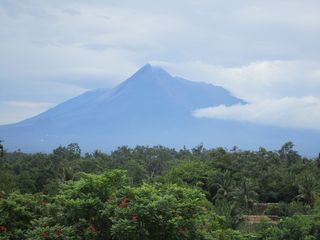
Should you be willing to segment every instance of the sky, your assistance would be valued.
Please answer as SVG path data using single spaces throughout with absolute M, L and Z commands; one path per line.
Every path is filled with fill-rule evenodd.
M 227 119 L 296 128 L 320 129 L 320 0 L 270 0 L 266 1 L 248 0 L 164 0 L 160 1 L 140 0 L 133 1 L 125 0 L 67 0 L 0 0 L 0 124 L 13 123 L 35 115 L 68 99 L 94 88 L 110 88 L 125 80 L 140 67 L 147 63 L 161 66 L 174 75 L 178 75 L 194 81 L 203 81 L 224 87 L 234 95 L 247 101 L 248 105 L 227 107 L 223 106 L 198 109 L 193 112 L 194 117 Z

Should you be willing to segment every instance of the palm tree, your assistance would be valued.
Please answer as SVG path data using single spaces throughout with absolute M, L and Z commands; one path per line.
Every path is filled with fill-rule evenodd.
M 235 193 L 235 197 L 245 210 L 247 210 L 252 207 L 254 203 L 257 199 L 258 195 L 255 190 L 255 187 L 253 183 L 248 180 L 250 179 L 245 178 L 241 181 L 241 185 L 237 188 Z
M 212 188 L 217 189 L 213 198 L 214 200 L 219 199 L 225 199 L 230 200 L 228 199 L 232 198 L 233 190 L 233 183 L 232 176 L 230 171 L 226 171 L 220 175 L 213 178 L 209 184 L 209 188 Z
M 317 182 L 315 177 L 311 175 L 306 175 L 305 173 L 299 180 L 298 185 L 299 191 L 298 189 L 299 195 L 296 196 L 297 201 L 298 200 L 300 200 L 304 202 L 304 204 L 311 205 L 309 206 L 313 207 L 316 200 L 318 189 L 319 191 L 319 186 Z
M 242 217 L 238 206 L 236 202 L 222 198 L 217 198 L 214 205 L 214 208 L 216 212 L 219 216 L 224 216 L 225 218 L 225 222 L 224 220 L 225 227 L 230 228 L 235 228 L 240 222 Z

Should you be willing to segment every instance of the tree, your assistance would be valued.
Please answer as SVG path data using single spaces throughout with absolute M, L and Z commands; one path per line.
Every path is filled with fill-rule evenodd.
M 4 239 L 17 240 L 25 239 L 25 232 L 31 228 L 32 222 L 35 219 L 41 216 L 42 212 L 44 211 L 43 206 L 41 199 L 41 196 L 37 196 L 29 194 L 23 194 L 14 193 L 0 197 L 0 224 L 5 231 L 0 231 L 0 239 Z
M 60 146 L 57 148 L 53 150 L 53 154 L 58 157 L 64 159 L 68 160 L 72 160 L 75 159 L 80 158 L 81 154 L 81 150 L 78 144 L 76 143 L 72 143 L 68 145 L 67 146 L 67 147 Z
M 319 169 L 320 167 L 320 152 L 317 159 L 316 158 L 317 166 Z
M 70 182 L 62 186 L 60 193 L 43 204 L 47 210 L 39 211 L 44 215 L 35 217 L 31 222 L 26 223 L 26 236 L 30 239 L 70 239 L 102 240 L 106 239 L 123 240 L 127 239 L 136 240 L 160 240 L 165 239 L 172 240 L 187 239 L 194 240 L 215 239 L 207 237 L 216 235 L 215 231 L 223 227 L 219 224 L 224 221 L 211 210 L 211 205 L 200 190 L 184 186 L 178 186 L 174 184 L 146 184 L 136 187 L 128 186 L 124 171 L 114 170 L 98 175 L 86 174 L 78 181 Z M 26 239 L 24 235 L 18 239 Z
M 181 162 L 176 166 L 172 168 L 168 171 L 164 177 L 168 182 L 180 184 L 185 184 L 191 186 L 195 186 L 202 187 L 203 190 L 208 191 L 208 184 L 212 177 L 216 174 L 215 170 L 210 168 L 206 163 L 199 161 L 192 161 L 186 160 L 188 161 L 183 161 Z
M 145 184 L 136 188 L 129 188 L 116 197 L 113 202 L 114 215 L 112 218 L 112 233 L 113 239 L 122 240 L 130 239 L 135 240 L 145 239 L 146 240 L 161 240 L 166 239 L 170 240 L 187 239 L 199 240 L 219 229 L 219 224 L 220 218 L 208 210 L 208 203 L 203 193 L 198 190 L 186 187 L 183 187 L 171 184 L 158 184 L 156 185 Z
M 247 178 L 243 178 L 240 185 L 236 190 L 235 193 L 235 197 L 238 201 L 241 207 L 242 205 L 245 210 L 247 210 L 252 209 L 254 202 L 257 200 L 258 194 L 256 193 L 254 184 Z
M 94 239 L 96 240 L 111 239 L 112 211 L 108 212 L 109 207 L 115 196 L 117 191 L 122 191 L 127 182 L 125 172 L 121 170 L 107 171 L 99 175 L 89 174 L 83 174 L 81 179 L 77 181 L 71 181 L 61 186 L 60 193 L 56 196 L 47 204 L 48 212 L 42 218 L 38 218 L 34 223 L 29 234 L 29 239 L 35 239 L 39 238 L 39 233 L 47 233 L 48 236 L 54 235 L 54 229 L 58 227 L 63 230 L 63 232 L 67 231 L 73 238 L 65 238 L 68 239 L 84 239 L 88 240 Z M 44 237 L 44 239 L 53 239 L 49 237 Z
M 294 144 L 290 141 L 283 145 L 279 151 L 280 157 L 281 158 L 287 161 L 287 164 L 290 165 L 294 163 L 299 159 L 301 159 L 301 158 L 297 152 L 298 151 L 293 150 L 294 146 Z
M 299 195 L 296 196 L 296 199 L 303 201 L 304 203 L 313 207 L 316 200 L 317 194 L 319 189 L 319 185 L 315 177 L 311 175 L 305 174 L 298 178 Z
M 232 176 L 230 171 L 226 171 L 222 173 L 219 173 L 214 176 L 210 179 L 209 188 L 211 191 L 212 196 L 213 194 L 213 199 L 222 199 L 231 200 L 232 196 L 233 198 L 234 189 Z
M 0 140 L 0 157 L 3 157 L 4 155 L 4 148 L 2 144 L 1 143 L 3 141 Z

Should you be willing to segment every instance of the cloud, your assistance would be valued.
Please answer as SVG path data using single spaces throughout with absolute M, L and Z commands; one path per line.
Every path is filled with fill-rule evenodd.
M 246 122 L 256 123 L 266 125 L 272 125 L 293 128 L 300 128 L 320 130 L 320 98 L 310 97 L 296 98 L 286 97 L 279 99 L 270 99 L 243 105 L 236 105 L 227 107 L 223 105 L 195 110 L 192 115 L 198 118 L 206 118 L 225 119 Z
M 26 101 L 58 102 L 74 95 L 80 89 L 90 89 L 98 87 L 112 87 L 129 77 L 139 67 L 150 61 L 170 63 L 173 71 L 192 80 L 205 81 L 223 86 L 239 97 L 252 101 L 269 98 L 319 96 L 319 92 L 320 32 L 320 2 L 316 0 L 298 1 L 300 0 L 266 1 L 205 0 L 201 1 L 188 0 L 182 1 L 169 0 L 157 1 L 140 0 L 134 1 L 72 0 L 68 1 L 60 0 L 51 1 L 33 0 L 24 1 L 14 0 L 1 0 L 0 5 L 0 73 L 1 85 L 0 101 L 9 101 L 13 100 Z M 70 90 L 61 96 L 61 88 L 52 88 L 52 81 L 57 82 Z
M 200 61 L 176 63 L 160 62 L 153 62 L 164 67 L 176 75 L 178 75 L 198 81 L 203 81 L 226 88 L 234 95 L 248 102 L 246 105 L 224 106 L 220 106 L 195 110 L 193 116 L 201 118 L 211 118 L 224 119 L 285 127 L 296 128 L 320 129 L 320 62 L 316 61 L 288 60 L 275 60 L 269 61 L 252 62 L 246 65 L 231 67 L 226 67 L 205 63 Z
M 153 62 L 164 67 L 174 74 L 188 78 L 195 81 L 204 81 L 212 84 L 221 86 L 229 90 L 232 94 L 249 102 L 253 102 L 271 98 L 294 97 L 314 96 L 320 98 L 320 61 L 301 61 L 295 60 L 291 61 L 276 60 L 272 61 L 267 61 L 253 62 L 246 65 L 231 67 L 225 67 L 198 61 L 177 63 Z
M 27 108 L 32 109 L 47 108 L 52 106 L 53 105 L 52 103 L 44 102 L 40 102 L 16 101 L 4 101 L 3 103 L 11 107 Z
M 17 122 L 36 115 L 59 103 L 76 96 L 88 90 L 75 85 L 63 83 L 59 83 L 58 81 L 42 81 L 42 79 L 33 79 L 33 81 L 28 81 L 28 79 L 24 79 L 19 81 L 1 81 L 0 96 L 0 124 L 5 124 Z M 55 92 L 56 89 L 59 92 Z
M 49 102 L 44 102 L 24 101 L 2 101 L 0 104 L 1 113 L 0 124 L 7 124 L 20 121 L 20 120 L 34 116 L 44 111 L 53 106 L 54 106 L 54 104 Z

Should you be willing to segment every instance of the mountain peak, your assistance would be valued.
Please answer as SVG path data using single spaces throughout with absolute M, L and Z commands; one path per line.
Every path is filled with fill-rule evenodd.
M 150 65 L 152 64 L 147 63 L 142 67 L 135 73 L 133 75 L 130 79 L 146 79 L 163 78 L 171 78 L 172 76 L 162 68 L 158 66 Z
M 149 63 L 146 64 L 137 71 L 142 70 L 148 70 L 149 69 L 150 70 L 153 66 Z

